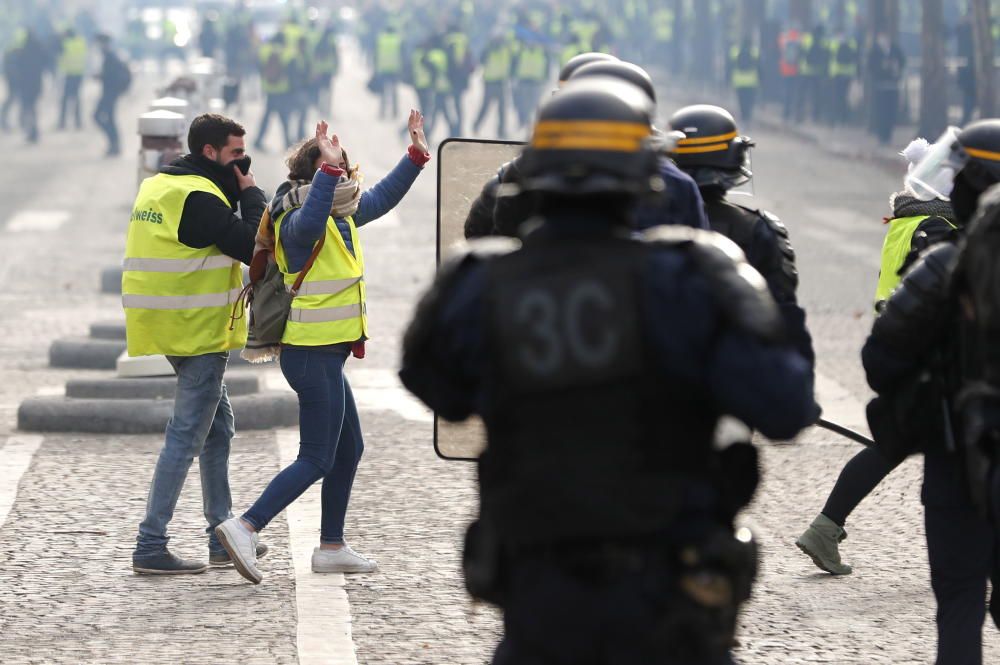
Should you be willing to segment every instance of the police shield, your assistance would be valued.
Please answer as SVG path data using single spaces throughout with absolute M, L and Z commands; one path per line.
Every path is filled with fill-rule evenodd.
M 449 255 L 449 249 L 464 240 L 464 225 L 472 204 L 479 195 L 485 183 L 496 174 L 500 167 L 520 153 L 524 144 L 515 142 L 462 139 L 453 138 L 442 142 L 438 151 L 437 263 Z M 449 423 L 435 415 L 434 435 L 435 449 L 440 458 L 454 460 L 475 460 L 483 450 L 486 439 L 484 426 L 478 418 L 472 418 L 462 423 Z

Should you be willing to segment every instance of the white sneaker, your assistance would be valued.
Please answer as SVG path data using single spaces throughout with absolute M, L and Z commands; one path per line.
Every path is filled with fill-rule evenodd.
M 234 517 L 229 519 L 217 526 L 215 531 L 221 543 L 229 554 L 238 572 L 245 578 L 255 584 L 259 584 L 262 580 L 262 575 L 256 566 L 256 550 L 257 540 L 256 533 L 246 528 L 238 518 Z
M 315 548 L 311 560 L 312 571 L 316 573 L 368 573 L 376 571 L 378 567 L 376 561 L 367 559 L 356 552 L 349 546 L 345 544 L 341 549 L 327 549 Z

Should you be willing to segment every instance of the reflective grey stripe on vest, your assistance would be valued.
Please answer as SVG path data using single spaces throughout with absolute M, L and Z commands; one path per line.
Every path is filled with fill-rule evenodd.
M 362 307 L 359 303 L 350 305 L 317 309 L 292 309 L 289 314 L 288 320 L 293 322 L 310 323 L 317 323 L 330 322 L 362 317 Z
M 321 280 L 310 282 L 306 282 L 301 285 L 297 294 L 298 296 L 321 295 L 333 295 L 338 293 L 351 286 L 360 282 L 362 277 L 335 280 Z M 291 292 L 292 285 L 286 284 L 286 291 Z
M 217 255 L 200 258 L 190 259 L 149 258 L 125 258 L 123 262 L 123 270 L 128 271 L 151 272 L 184 273 L 211 270 L 230 267 L 237 261 L 227 255 Z
M 238 287 L 226 292 L 185 296 L 167 296 L 123 294 L 122 300 L 124 308 L 162 310 L 169 310 L 220 307 L 236 302 L 243 288 Z

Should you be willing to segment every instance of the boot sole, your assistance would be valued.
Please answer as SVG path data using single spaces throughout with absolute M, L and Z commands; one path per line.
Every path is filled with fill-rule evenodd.
M 800 542 L 796 541 L 796 546 L 813 561 L 816 566 L 822 570 L 836 576 L 848 575 L 854 571 L 844 572 L 836 572 L 832 570 L 822 562 L 823 561 L 812 553 L 803 545 Z
M 133 572 L 137 574 L 146 575 L 171 575 L 194 574 L 200 574 L 205 572 L 208 568 L 208 566 L 199 569 L 179 570 L 173 570 L 153 569 L 137 567 L 133 565 Z
M 216 530 L 216 534 L 224 548 L 226 549 L 230 556 L 232 564 L 236 567 L 237 572 L 246 579 L 256 585 L 262 581 L 262 576 L 253 574 L 244 564 L 236 554 L 236 550 L 230 542 L 224 529 L 220 525 Z
M 333 573 L 353 574 L 370 573 L 378 572 L 378 567 L 372 568 L 350 567 L 316 567 L 312 567 L 312 572 L 320 574 Z

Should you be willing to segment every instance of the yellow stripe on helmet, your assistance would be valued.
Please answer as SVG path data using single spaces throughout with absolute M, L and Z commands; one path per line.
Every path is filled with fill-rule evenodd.
M 726 142 L 732 140 L 737 136 L 737 132 L 733 130 L 733 132 L 725 134 L 702 137 L 689 138 L 681 139 L 678 144 L 682 146 L 699 145 L 711 143 Z
M 966 153 L 971 157 L 993 161 L 1000 161 L 1000 152 L 991 151 L 972 148 L 963 147 Z
M 674 152 L 677 154 L 692 154 L 725 151 L 729 149 L 729 143 L 720 143 L 711 145 L 684 147 L 678 147 Z
M 650 135 L 652 129 L 646 124 L 608 121 L 570 120 L 542 121 L 536 125 L 531 143 L 533 148 L 556 150 L 584 150 L 588 149 L 623 152 L 638 152 L 642 147 L 642 141 Z

